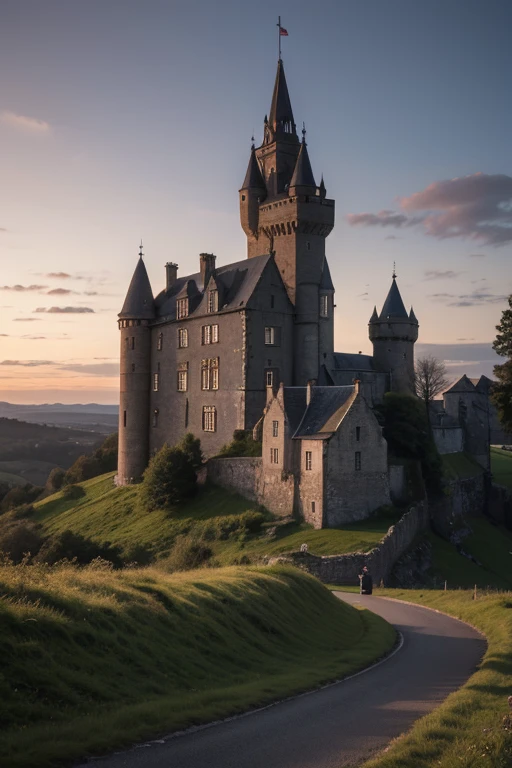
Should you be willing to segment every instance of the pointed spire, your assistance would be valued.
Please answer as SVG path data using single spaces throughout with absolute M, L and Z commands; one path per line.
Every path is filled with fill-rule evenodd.
M 155 315 L 154 299 L 148 275 L 143 259 L 142 246 L 142 241 L 139 250 L 139 259 L 132 277 L 121 312 L 119 314 L 119 318 L 144 319 L 153 319 Z
M 369 322 L 372 323 L 378 321 L 379 318 L 378 315 L 376 306 L 374 306 L 374 309 L 371 317 Z
M 284 71 L 283 62 L 279 58 L 270 112 L 268 121 L 274 134 L 279 133 L 286 133 L 296 137 L 296 129 Z
M 411 305 L 411 310 L 409 314 L 409 319 L 411 322 L 418 323 L 418 321 L 416 317 L 412 306 Z
M 324 258 L 321 280 L 318 288 L 322 291 L 335 291 L 331 276 L 327 260 L 328 259 Z
M 319 187 L 319 192 L 321 200 L 325 199 L 326 195 L 326 188 L 324 182 L 323 174 L 322 173 L 321 181 Z
M 384 304 L 379 318 L 380 320 L 388 318 L 403 318 L 408 319 L 408 315 L 406 310 L 397 285 L 395 277 L 396 277 L 395 272 L 393 272 L 392 284 Z
M 254 144 L 254 142 L 251 147 L 251 153 L 249 162 L 243 185 L 241 189 L 252 189 L 264 192 L 266 191 L 266 187 L 256 155 Z
M 316 188 L 316 183 L 313 174 L 305 140 L 303 137 L 295 168 L 292 178 L 290 182 L 290 187 L 299 186 L 307 186 Z

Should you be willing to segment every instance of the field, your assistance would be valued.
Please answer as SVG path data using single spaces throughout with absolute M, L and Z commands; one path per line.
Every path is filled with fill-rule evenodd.
M 512 489 L 512 451 L 505 451 L 501 449 L 492 447 L 491 450 L 491 468 L 494 482 Z
M 213 486 L 202 488 L 196 497 L 176 511 L 161 511 L 147 512 L 140 508 L 137 486 L 114 488 L 112 473 L 81 483 L 86 495 L 76 500 L 65 499 L 61 492 L 35 504 L 37 511 L 33 519 L 42 524 L 46 532 L 53 533 L 68 529 L 100 542 L 110 542 L 129 552 L 136 546 L 145 546 L 154 554 L 161 557 L 168 554 L 177 536 L 182 535 L 206 539 L 218 563 L 224 565 L 237 564 L 242 556 L 245 562 L 256 562 L 266 555 L 273 555 L 299 548 L 302 543 L 308 543 L 309 551 L 320 554 L 335 554 L 354 551 L 367 551 L 376 545 L 399 516 L 398 512 L 392 509 L 371 519 L 336 529 L 314 531 L 310 526 L 293 522 L 276 526 L 270 515 L 240 496 Z M 264 524 L 257 533 L 251 533 L 251 521 L 258 514 Z
M 340 602 L 315 579 L 293 568 L 210 569 L 171 576 L 154 569 L 113 571 L 102 568 L 19 566 L 0 566 L 0 720 L 4 728 L 0 742 L 0 764 L 14 768 L 44 768 L 132 743 L 139 740 L 243 711 L 344 676 L 363 667 L 392 649 L 396 631 L 379 617 Z

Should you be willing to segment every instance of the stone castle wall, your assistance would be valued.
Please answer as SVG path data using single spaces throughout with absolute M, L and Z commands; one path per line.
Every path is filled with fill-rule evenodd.
M 295 482 L 293 475 L 284 473 L 280 471 L 276 473 L 264 473 L 263 470 L 261 457 L 238 457 L 234 458 L 214 458 L 209 460 L 207 464 L 207 476 L 210 481 L 226 489 L 240 494 L 250 500 L 265 507 L 276 516 L 287 517 L 293 513 L 294 506 Z

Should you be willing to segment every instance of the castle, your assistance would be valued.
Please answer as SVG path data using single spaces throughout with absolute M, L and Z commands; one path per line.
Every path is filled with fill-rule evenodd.
M 282 62 L 279 58 L 270 111 L 265 118 L 262 146 L 252 146 L 247 171 L 239 195 L 241 225 L 247 237 L 247 258 L 233 264 L 218 266 L 214 254 L 200 253 L 198 273 L 180 277 L 177 264 L 167 262 L 165 288 L 154 298 L 141 252 L 119 318 L 121 345 L 119 454 L 118 483 L 127 484 L 139 480 L 151 454 L 165 443 L 174 444 L 188 431 L 200 437 L 205 456 L 211 456 L 232 439 L 234 431 L 252 429 L 260 419 L 267 400 L 267 388 L 305 387 L 311 381 L 322 387 L 352 387 L 355 379 L 361 381 L 361 394 L 370 404 L 381 399 L 386 391 L 411 391 L 414 367 L 414 344 L 418 336 L 418 322 L 412 310 L 406 311 L 394 276 L 380 315 L 375 309 L 368 325 L 374 355 L 334 353 L 334 289 L 325 252 L 325 242 L 335 223 L 335 202 L 327 197 L 324 181 L 316 183 L 308 153 L 304 129 L 299 139 Z

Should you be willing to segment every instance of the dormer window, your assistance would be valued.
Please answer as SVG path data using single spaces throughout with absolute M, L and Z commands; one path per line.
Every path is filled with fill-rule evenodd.
M 218 312 L 218 290 L 213 289 L 208 291 L 207 306 L 207 312 L 209 313 Z
M 328 317 L 329 315 L 329 298 L 327 294 L 322 294 L 320 297 L 320 313 L 321 317 Z
M 187 317 L 189 313 L 189 301 L 187 297 L 182 299 L 178 299 L 176 305 L 176 315 L 177 319 L 181 319 Z

